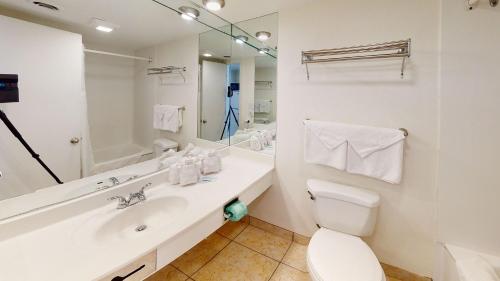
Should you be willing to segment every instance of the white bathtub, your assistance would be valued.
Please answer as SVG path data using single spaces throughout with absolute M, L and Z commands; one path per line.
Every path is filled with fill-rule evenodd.
M 134 144 L 125 144 L 121 145 L 115 146 L 109 148 L 101 149 L 94 151 L 94 164 L 91 170 L 91 175 L 93 175 L 120 168 L 133 164 L 139 163 L 153 158 L 153 154 L 152 149 L 142 147 L 138 145 Z
M 464 269 L 461 267 L 464 261 L 475 259 L 479 257 L 483 261 L 487 263 L 491 266 L 498 276 L 500 276 L 500 257 L 490 255 L 478 252 L 452 245 L 446 244 L 444 246 L 443 261 L 441 265 L 440 278 L 436 278 L 436 280 L 449 281 L 461 281 L 459 272 Z M 478 268 L 479 271 L 483 268 Z M 482 281 L 481 279 L 476 281 Z

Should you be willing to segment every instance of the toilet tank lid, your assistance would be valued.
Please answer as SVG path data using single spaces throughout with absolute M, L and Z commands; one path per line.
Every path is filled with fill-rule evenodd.
M 380 196 L 375 192 L 363 189 L 327 181 L 320 180 L 316 179 L 309 179 L 307 182 L 307 187 L 314 197 L 322 197 L 340 200 L 371 208 L 379 206 L 380 202 Z
M 165 148 L 174 148 L 178 147 L 178 143 L 174 141 L 167 139 L 162 138 L 160 139 L 156 139 L 154 142 L 154 144 Z

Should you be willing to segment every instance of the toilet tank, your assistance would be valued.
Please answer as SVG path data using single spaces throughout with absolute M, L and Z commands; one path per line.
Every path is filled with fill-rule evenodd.
M 154 147 L 155 157 L 158 157 L 162 155 L 162 154 L 170 149 L 177 151 L 178 147 L 178 143 L 174 141 L 168 139 L 160 138 L 161 139 L 156 139 L 154 142 Z
M 307 187 L 313 201 L 313 209 L 316 222 L 321 227 L 360 237 L 370 236 L 373 232 L 375 226 L 380 198 L 378 194 L 372 191 L 326 181 L 314 179 L 307 180 Z

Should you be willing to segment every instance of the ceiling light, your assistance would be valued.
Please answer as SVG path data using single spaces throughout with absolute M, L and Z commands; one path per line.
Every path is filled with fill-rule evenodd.
M 113 31 L 113 28 L 105 26 L 100 25 L 96 27 L 96 30 L 103 31 L 101 32 L 106 32 L 108 33 Z
M 181 17 L 186 20 L 188 20 L 190 21 L 199 17 L 200 13 L 197 9 L 191 7 L 183 6 L 178 9 L 181 11 Z
M 265 41 L 269 39 L 271 37 L 271 33 L 266 31 L 260 31 L 256 33 L 256 35 L 257 39 L 261 41 Z
M 99 31 L 108 33 L 111 32 L 116 29 L 120 26 L 97 18 L 93 18 L 91 21 L 90 25 L 94 27 L 95 29 Z
M 203 56 L 206 57 L 212 57 L 212 54 L 207 52 L 208 53 L 204 53 Z
M 203 0 L 202 2 L 206 9 L 213 11 L 217 11 L 219 10 L 225 6 L 225 1 L 223 0 Z
M 263 48 L 259 50 L 259 53 L 262 54 L 268 54 L 270 50 L 267 48 Z
M 243 44 L 248 41 L 248 37 L 243 35 L 239 35 L 235 37 L 235 42 L 239 44 Z

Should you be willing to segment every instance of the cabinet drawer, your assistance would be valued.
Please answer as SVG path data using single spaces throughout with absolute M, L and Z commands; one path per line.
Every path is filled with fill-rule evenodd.
M 119 270 L 109 275 L 104 278 L 97 280 L 100 281 L 141 281 L 156 271 L 156 251 L 154 251 L 142 257 L 133 262 Z

